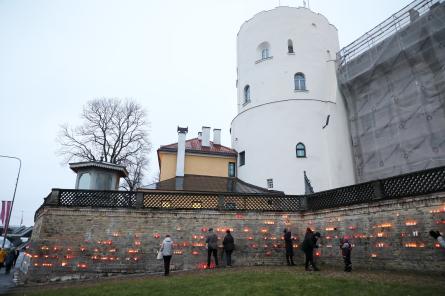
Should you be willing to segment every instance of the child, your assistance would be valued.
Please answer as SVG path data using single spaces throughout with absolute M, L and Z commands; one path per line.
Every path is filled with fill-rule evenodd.
M 341 239 L 340 243 L 340 247 L 342 252 L 342 256 L 344 261 L 345 266 L 344 269 L 345 272 L 351 272 L 352 270 L 351 254 L 352 246 L 348 239 L 344 238 L 345 239 Z

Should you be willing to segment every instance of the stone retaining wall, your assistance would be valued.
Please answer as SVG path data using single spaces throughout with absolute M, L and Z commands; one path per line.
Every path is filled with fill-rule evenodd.
M 340 266 L 342 262 L 338 245 L 340 236 L 349 236 L 354 246 L 352 258 L 354 267 L 379 268 L 402 270 L 443 271 L 445 249 L 439 249 L 427 232 L 431 229 L 445 230 L 445 192 L 431 195 L 355 205 L 341 208 L 299 213 L 270 213 L 194 210 L 148 210 L 91 208 L 45 207 L 37 218 L 30 247 L 21 269 L 24 281 L 44 281 L 96 276 L 119 273 L 162 272 L 162 262 L 156 260 L 156 252 L 165 234 L 170 234 L 175 242 L 175 254 L 172 260 L 172 268 L 178 270 L 204 268 L 207 254 L 204 244 L 208 228 L 213 227 L 222 241 L 226 228 L 232 229 L 236 247 L 233 257 L 233 265 L 272 265 L 285 264 L 282 234 L 283 228 L 290 228 L 293 233 L 296 262 L 303 263 L 303 253 L 298 249 L 307 226 L 322 233 L 321 246 L 316 252 L 316 258 L 321 263 Z

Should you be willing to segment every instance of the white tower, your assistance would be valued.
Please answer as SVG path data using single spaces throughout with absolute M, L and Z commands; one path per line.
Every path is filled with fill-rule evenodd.
M 238 115 L 233 119 L 231 129 L 232 147 L 239 152 L 238 167 L 238 177 L 247 182 L 260 186 L 281 190 L 288 194 L 305 194 L 304 170 L 315 191 L 325 190 L 354 183 L 354 177 L 350 139 L 344 103 L 338 90 L 335 67 L 335 55 L 339 48 L 337 29 L 322 15 L 313 12 L 306 8 L 278 7 L 272 10 L 260 12 L 242 25 L 238 34 L 237 53 L 238 61 L 237 78 Z

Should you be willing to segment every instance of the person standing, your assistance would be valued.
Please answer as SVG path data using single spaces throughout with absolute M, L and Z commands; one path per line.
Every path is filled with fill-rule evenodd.
M 314 262 L 313 255 L 314 248 L 316 248 L 316 245 L 317 237 L 310 228 L 307 228 L 305 236 L 302 245 L 302 250 L 305 254 L 305 269 L 306 271 L 310 271 L 309 267 L 309 263 L 313 267 L 314 271 L 319 271 Z M 319 232 L 318 234 L 317 232 L 318 236 L 319 238 Z
M 293 249 L 293 245 L 292 236 L 290 230 L 289 230 L 285 228 L 284 231 L 284 236 L 286 256 L 287 265 L 290 266 L 295 266 L 293 259 L 294 254 Z
M 9 274 L 11 269 L 12 268 L 15 254 L 15 249 L 11 249 L 8 253 L 5 260 L 5 270 L 6 268 L 5 274 Z
M 170 236 L 170 235 L 167 234 L 161 245 L 160 252 L 162 252 L 163 259 L 164 263 L 164 275 L 168 277 L 170 269 L 170 264 L 173 252 L 173 242 Z
M 0 249 L 0 269 L 4 266 L 5 258 L 6 260 L 7 253 L 5 249 Z
M 207 268 L 210 269 L 211 257 L 213 253 L 213 255 L 214 259 L 216 268 L 218 265 L 217 251 L 218 243 L 218 239 L 217 235 L 213 232 L 213 228 L 209 228 L 208 233 L 209 231 L 209 233 L 206 239 L 207 248 L 208 252 L 207 261 Z
M 345 238 L 340 240 L 340 247 L 342 252 L 342 256 L 344 261 L 344 266 L 345 264 L 344 271 L 347 272 L 351 272 L 352 270 L 351 253 L 352 249 L 352 245 L 349 241 L 349 240 Z
M 437 239 L 438 244 L 443 248 L 445 248 L 445 241 L 443 237 L 439 231 L 430 230 L 429 232 L 430 236 L 432 236 L 436 241 Z
M 232 266 L 231 255 L 233 251 L 235 248 L 234 239 L 229 229 L 227 229 L 226 232 L 226 236 L 224 237 L 223 244 L 224 250 L 226 257 L 226 262 L 227 266 Z

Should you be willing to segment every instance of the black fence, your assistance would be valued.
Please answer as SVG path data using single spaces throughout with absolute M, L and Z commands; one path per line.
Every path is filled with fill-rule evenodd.
M 228 211 L 259 211 L 292 212 L 311 210 L 319 210 L 375 201 L 421 195 L 439 192 L 445 192 L 445 166 L 369 182 L 306 195 L 258 194 L 201 193 L 144 191 L 133 192 L 123 191 L 95 191 L 87 190 L 55 189 L 46 197 L 43 205 L 37 210 L 36 215 L 46 206 L 81 207 L 128 208 L 143 209 L 197 209 Z

